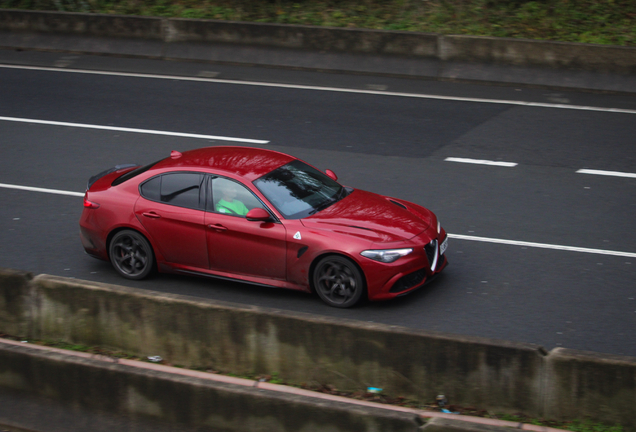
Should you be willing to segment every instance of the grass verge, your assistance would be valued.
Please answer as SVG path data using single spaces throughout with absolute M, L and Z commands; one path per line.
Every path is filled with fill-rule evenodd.
M 382 1 L 362 0 L 0 0 L 0 8 L 170 17 L 193 18 L 272 23 L 393 30 L 519 38 L 632 46 L 636 46 L 636 1 L 630 0 L 389 0 Z

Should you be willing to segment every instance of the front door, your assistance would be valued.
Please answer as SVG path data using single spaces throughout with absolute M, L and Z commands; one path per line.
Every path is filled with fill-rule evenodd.
M 245 186 L 235 181 L 221 177 L 210 178 L 211 184 L 208 209 L 205 215 L 206 236 L 210 270 L 222 272 L 282 280 L 286 280 L 286 231 L 282 223 L 272 222 L 247 221 L 245 214 L 254 207 L 264 208 L 259 199 Z

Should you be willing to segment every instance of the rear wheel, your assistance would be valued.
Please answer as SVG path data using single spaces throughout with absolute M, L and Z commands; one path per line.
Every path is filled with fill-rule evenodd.
M 142 279 L 149 275 L 152 270 L 154 262 L 154 256 L 152 248 L 149 243 L 142 235 L 135 231 L 129 230 L 124 230 L 117 233 L 111 241 L 109 249 L 109 256 L 113 266 L 119 274 L 126 278 L 136 280 Z
M 359 302 L 365 290 L 364 279 L 358 267 L 349 259 L 338 255 L 333 255 L 322 258 L 317 264 L 313 276 L 313 285 L 320 298 L 326 303 L 331 306 L 341 308 L 345 308 L 353 306 Z

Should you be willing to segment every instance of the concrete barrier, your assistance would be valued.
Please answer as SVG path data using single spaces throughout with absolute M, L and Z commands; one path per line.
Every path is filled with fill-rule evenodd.
M 0 30 L 48 33 L 65 33 L 90 36 L 101 36 L 123 38 L 128 37 L 150 39 L 164 39 L 163 20 L 159 18 L 98 14 L 90 14 L 55 12 L 12 10 L 0 9 Z
M 200 378 L 144 369 L 37 349 L 0 343 L 0 387 L 55 400 L 76 408 L 98 414 L 112 413 L 137 419 L 149 418 L 173 425 L 180 430 L 214 431 L 319 432 L 327 431 L 338 432 L 416 432 L 418 425 L 413 414 L 394 412 L 382 409 L 362 406 L 348 406 L 336 402 L 212 381 Z
M 17 33 L 45 34 L 55 38 L 61 35 L 78 35 L 89 37 L 155 41 L 162 44 L 161 50 L 150 44 L 146 56 L 170 57 L 169 52 L 182 59 L 172 48 L 181 44 L 222 44 L 293 49 L 317 53 L 334 53 L 365 54 L 453 62 L 479 63 L 593 71 L 603 73 L 632 74 L 636 72 L 636 48 L 611 46 L 502 38 L 432 34 L 412 32 L 337 28 L 187 19 L 11 10 L 0 10 L 0 31 L 14 33 L 15 39 L 5 38 L 11 46 L 20 44 Z M 103 41 L 90 45 L 79 43 L 72 44 L 62 39 L 55 41 L 64 49 L 103 53 L 109 48 L 114 53 L 143 55 L 142 49 L 133 47 L 122 48 L 113 42 L 109 44 Z M 185 49 L 196 60 L 219 60 L 215 57 L 202 54 L 199 49 Z M 34 37 L 29 37 L 25 43 L 35 44 L 34 48 L 45 49 L 46 44 Z M 434 64 L 428 67 L 410 66 L 398 73 L 411 73 L 408 68 L 417 70 L 434 68 Z M 457 74 L 452 71 L 442 77 Z
M 374 54 L 384 54 L 426 56 L 433 57 L 437 55 L 437 36 L 433 34 L 383 31 L 359 29 L 346 29 L 309 26 L 297 26 L 261 23 L 246 23 L 205 20 L 170 19 L 166 21 L 167 34 L 166 42 L 214 42 L 269 46 L 320 51 L 332 51 Z
M 636 73 L 636 48 L 629 47 L 611 46 L 519 39 L 454 35 L 440 36 L 442 40 L 440 44 L 440 58 L 446 61 L 455 61 L 502 64 L 520 66 L 535 66 L 559 69 L 574 69 L 609 73 L 632 74 Z
M 442 418 L 433 418 L 419 428 L 419 432 L 510 432 L 510 427 L 496 426 L 487 424 L 469 423 L 465 421 Z
M 616 423 L 625 425 L 630 430 L 636 430 L 636 358 L 603 354 L 560 348 L 555 348 L 546 359 L 546 382 L 550 385 L 546 386 L 545 405 L 545 416 L 555 418 L 583 418 L 589 415 L 596 420 L 611 424 Z
M 383 388 L 387 393 L 430 401 L 439 393 L 446 394 L 455 403 L 471 405 L 485 404 L 500 411 L 513 411 L 521 407 L 530 412 L 541 412 L 539 378 L 543 363 L 540 348 L 535 345 L 495 341 L 473 337 L 458 337 L 382 325 L 263 308 L 234 305 L 176 295 L 169 295 L 48 276 L 38 276 L 32 281 L 33 293 L 30 337 L 40 339 L 61 339 L 74 343 L 106 346 L 142 356 L 159 355 L 172 363 L 242 374 L 274 374 L 291 383 L 331 384 L 342 390 L 363 390 L 370 386 Z
M 587 417 L 608 423 L 620 423 L 630 430 L 636 430 L 636 359 L 561 349 L 556 349 L 548 355 L 542 348 L 535 345 L 435 333 L 377 324 L 234 304 L 43 275 L 32 278 L 29 274 L 0 270 L 0 332 L 28 338 L 63 340 L 70 343 L 103 346 L 141 356 L 160 355 L 170 363 L 242 374 L 274 374 L 290 383 L 329 384 L 344 390 L 362 390 L 369 386 L 384 388 L 388 394 L 432 402 L 437 394 L 445 394 L 453 404 L 478 407 L 498 412 L 519 412 L 547 418 L 568 419 Z
M 34 276 L 30 273 L 5 269 L 0 269 L 0 332 L 4 332 L 8 334 L 18 335 L 29 334 L 30 314 L 30 282 Z

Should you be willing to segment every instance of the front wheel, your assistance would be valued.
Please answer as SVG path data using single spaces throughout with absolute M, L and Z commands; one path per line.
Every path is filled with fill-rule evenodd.
M 341 308 L 347 308 L 353 306 L 359 302 L 365 290 L 364 279 L 358 267 L 349 259 L 341 256 L 333 255 L 322 258 L 316 266 L 313 276 L 313 285 L 320 298 L 326 303 L 331 306 Z
M 142 279 L 149 275 L 152 270 L 154 262 L 154 256 L 152 248 L 148 241 L 140 234 L 131 230 L 124 230 L 116 233 L 110 244 L 109 251 L 109 255 L 113 266 L 120 275 L 126 278 L 136 280 Z

